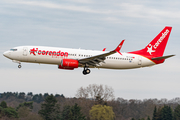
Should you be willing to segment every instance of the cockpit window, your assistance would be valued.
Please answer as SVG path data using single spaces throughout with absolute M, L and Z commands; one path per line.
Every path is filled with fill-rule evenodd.
M 10 51 L 17 51 L 17 49 L 10 49 Z

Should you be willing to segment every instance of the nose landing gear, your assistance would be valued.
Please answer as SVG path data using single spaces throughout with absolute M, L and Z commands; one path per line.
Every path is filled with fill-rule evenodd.
M 18 68 L 20 69 L 22 67 L 20 63 L 19 62 Z
M 21 66 L 21 62 L 16 60 L 12 60 L 12 62 L 17 63 L 19 63 L 18 67 L 19 69 L 23 66 Z

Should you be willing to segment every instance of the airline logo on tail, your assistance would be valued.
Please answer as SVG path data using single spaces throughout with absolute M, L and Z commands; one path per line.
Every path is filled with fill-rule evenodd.
M 150 47 L 146 47 L 148 48 L 147 53 L 148 51 L 151 56 L 153 51 L 154 53 L 155 51 L 156 50 L 152 50 L 152 46 L 153 45 L 149 44 Z
M 167 36 L 170 31 L 167 29 L 166 30 L 163 34 L 162 32 L 162 35 L 153 46 L 150 44 L 148 45 L 151 46 L 146 48 L 148 49 L 147 52 L 149 52 L 150 55 L 152 55 L 152 52 L 156 52 L 156 50 L 158 47 L 162 42 L 166 36 Z M 154 48 L 155 50 L 151 49 Z

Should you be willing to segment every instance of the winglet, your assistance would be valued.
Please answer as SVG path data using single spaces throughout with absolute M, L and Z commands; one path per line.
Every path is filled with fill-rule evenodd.
M 122 40 L 121 42 L 114 51 L 114 52 L 118 52 L 121 56 L 122 54 L 120 52 L 120 51 L 125 40 Z
M 101 51 L 105 51 L 107 49 L 105 48 Z

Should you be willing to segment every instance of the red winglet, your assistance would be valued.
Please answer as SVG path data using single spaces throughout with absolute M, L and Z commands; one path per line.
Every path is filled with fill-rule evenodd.
M 105 48 L 101 51 L 105 51 L 107 49 Z
M 118 52 L 121 56 L 122 54 L 120 52 L 120 51 L 125 40 L 122 40 L 121 42 L 114 51 Z

